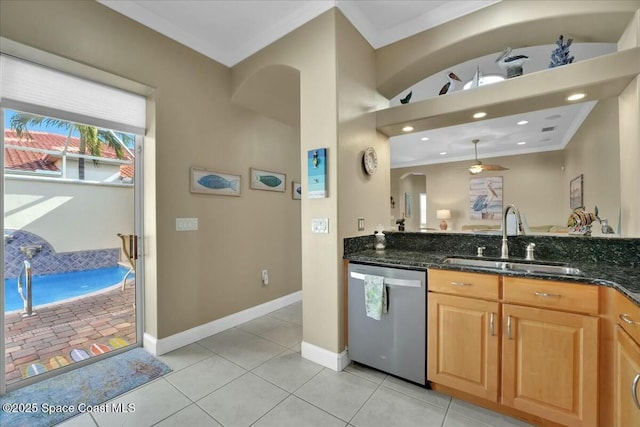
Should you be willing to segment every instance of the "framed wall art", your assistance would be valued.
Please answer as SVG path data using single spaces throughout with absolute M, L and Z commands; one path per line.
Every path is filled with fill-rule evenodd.
M 254 168 L 250 168 L 250 188 L 260 190 L 283 192 L 285 191 L 286 183 L 286 174 L 283 173 L 273 172 Z
M 483 219 L 496 220 L 501 219 L 502 213 L 503 189 L 503 177 L 484 177 L 482 178 L 470 178 L 470 219 Z
M 190 172 L 190 191 L 194 193 L 231 196 L 240 196 L 241 192 L 241 175 L 225 173 L 198 167 L 191 167 Z
M 302 192 L 302 187 L 300 182 L 292 181 L 292 198 L 295 200 L 301 200 Z
M 326 174 L 327 172 L 327 148 L 321 148 L 308 151 L 308 159 L 307 163 L 308 171 L 308 188 L 309 186 L 308 197 L 312 199 L 324 198 L 328 197 L 327 190 Z
M 583 174 L 581 174 L 570 181 L 569 198 L 570 196 L 570 208 L 573 209 L 583 208 L 584 206 L 583 195 L 584 197 L 583 188 Z

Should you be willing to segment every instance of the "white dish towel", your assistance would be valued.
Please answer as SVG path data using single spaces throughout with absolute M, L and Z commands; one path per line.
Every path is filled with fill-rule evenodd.
M 367 316 L 376 320 L 380 320 L 383 313 L 386 313 L 386 288 L 384 285 L 384 277 L 372 275 L 364 275 L 364 284 L 365 304 L 366 314 Z

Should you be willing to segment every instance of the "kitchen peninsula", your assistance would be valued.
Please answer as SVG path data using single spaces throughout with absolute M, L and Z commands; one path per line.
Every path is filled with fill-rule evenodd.
M 372 235 L 344 240 L 345 263 L 369 264 L 424 270 L 427 276 L 427 379 L 436 390 L 542 426 L 570 425 L 575 426 L 633 426 L 639 416 L 630 390 L 640 362 L 640 246 L 640 239 L 544 236 L 509 236 L 511 258 L 500 260 L 500 236 L 447 233 L 407 233 L 391 232 L 386 234 L 387 245 L 384 251 L 374 251 Z M 495 260 L 498 267 L 508 263 L 548 265 L 572 267 L 571 274 L 473 266 L 445 262 L 452 257 L 470 260 Z M 536 261 L 524 260 L 528 243 L 536 243 Z M 477 247 L 486 247 L 483 257 L 477 257 Z

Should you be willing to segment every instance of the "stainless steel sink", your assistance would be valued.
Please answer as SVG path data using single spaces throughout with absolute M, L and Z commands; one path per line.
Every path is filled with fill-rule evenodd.
M 583 273 L 577 268 L 575 268 L 564 265 L 553 265 L 529 263 L 524 263 L 501 261 L 479 259 L 457 258 L 446 258 L 444 261 L 445 264 L 468 266 L 497 269 L 508 271 L 518 271 L 536 273 L 550 273 L 564 275 L 580 275 Z
M 446 258 L 444 261 L 445 264 L 450 264 L 479 267 L 501 269 L 506 269 L 509 263 L 505 261 L 496 261 L 480 259 L 453 258 Z

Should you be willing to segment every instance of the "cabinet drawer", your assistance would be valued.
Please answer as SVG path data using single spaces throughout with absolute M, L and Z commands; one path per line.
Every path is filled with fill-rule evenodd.
M 493 275 L 445 270 L 428 270 L 428 289 L 431 291 L 457 295 L 497 300 L 499 297 L 499 287 L 500 277 L 497 275 Z
M 638 343 L 640 343 L 640 307 L 639 307 L 620 292 L 616 292 L 616 299 L 615 303 L 616 307 L 615 314 L 615 321 Z
M 539 307 L 592 314 L 598 314 L 598 287 L 593 285 L 580 284 L 552 281 L 531 279 L 515 277 L 504 277 L 503 288 L 503 301 L 535 306 Z

